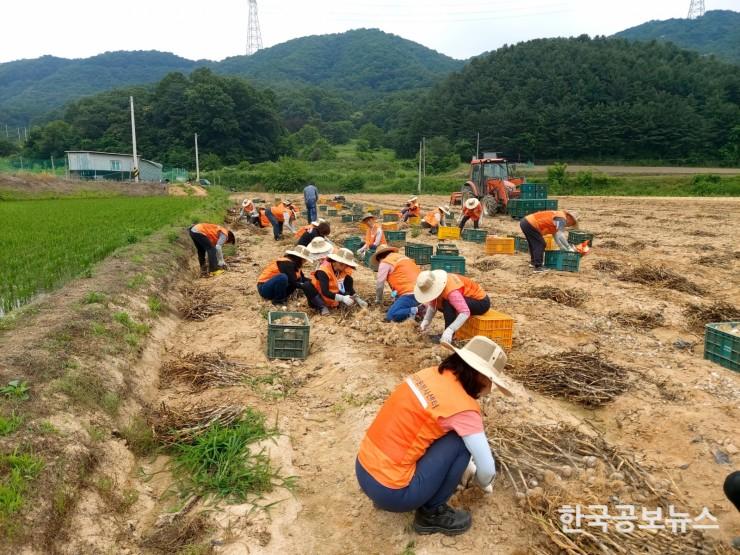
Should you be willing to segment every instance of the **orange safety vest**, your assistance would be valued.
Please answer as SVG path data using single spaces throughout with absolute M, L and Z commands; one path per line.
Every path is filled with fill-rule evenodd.
M 433 227 L 437 227 L 441 222 L 441 214 L 439 210 L 434 210 L 426 213 L 424 220 L 426 222 Z M 437 215 L 439 215 L 440 220 L 437 220 Z
M 257 280 L 258 283 L 263 283 L 268 281 L 275 276 L 281 273 L 278 267 L 278 262 L 294 262 L 289 259 L 285 257 L 281 257 L 283 258 L 276 259 L 263 269 Z M 297 269 L 295 274 L 297 279 L 300 279 L 301 275 L 301 270 Z
M 554 220 L 554 218 L 562 218 L 567 220 L 565 212 L 561 211 L 546 210 L 534 213 L 526 216 L 526 220 L 543 235 L 550 234 L 555 234 L 557 230 Z
M 383 259 L 381 263 L 387 263 L 393 268 L 388 275 L 387 280 L 392 290 L 396 291 L 398 296 L 409 294 L 413 294 L 415 285 L 420 269 L 414 260 L 398 253 L 392 252 Z
M 311 232 L 314 228 L 314 226 L 310 224 L 300 227 L 294 236 L 299 239 L 301 238 L 304 233 Z
M 317 270 L 312 274 L 311 281 L 317 291 L 321 296 L 328 307 L 336 308 L 340 303 L 333 298 L 326 297 L 322 294 L 321 285 L 315 275 L 317 271 L 321 271 L 325 273 L 329 280 L 329 291 L 335 294 L 340 292 L 339 285 L 341 281 L 343 283 L 345 277 L 352 274 L 352 268 L 349 267 L 338 275 L 335 274 L 331 261 L 327 259 L 322 262 Z
M 437 309 L 441 307 L 443 301 L 446 300 L 451 292 L 457 290 L 462 289 L 461 294 L 465 297 L 477 300 L 481 300 L 486 297 L 486 293 L 481 286 L 469 278 L 458 274 L 448 273 L 448 279 L 445 288 L 435 302 Z
M 472 210 L 465 208 L 463 210 L 463 216 L 468 216 L 472 221 L 477 221 L 480 219 L 482 212 L 482 206 L 480 203 L 476 208 Z
M 409 217 L 416 217 L 420 216 L 421 210 L 421 209 L 420 205 L 416 203 L 412 203 L 409 207 L 408 211 Z
M 219 233 L 222 233 L 228 237 L 228 229 L 221 226 L 215 224 L 205 223 L 201 223 L 195 225 L 192 227 L 193 231 L 204 235 L 208 238 L 211 245 L 216 246 L 218 241 Z
M 381 225 L 376 222 L 371 229 L 369 226 L 365 236 L 365 246 L 369 248 L 373 246 L 379 247 L 378 246 L 386 244 L 386 239 Z M 374 239 L 379 229 L 381 233 L 381 237 L 380 241 L 378 245 L 374 245 Z
M 291 212 L 283 202 L 271 208 L 272 213 L 278 222 L 284 223 L 286 216 Z
M 441 375 L 436 367 L 429 367 L 410 376 L 394 390 L 385 402 L 361 442 L 358 458 L 364 469 L 380 483 L 388 488 L 399 489 L 406 487 L 414 476 L 417 462 L 432 443 L 447 433 L 438 423 L 439 418 L 447 418 L 464 411 L 474 411 L 480 414 L 480 408 L 476 400 L 468 395 L 452 372 L 444 371 Z
M 269 227 L 271 224 L 265 213 L 265 208 L 259 208 L 258 210 L 260 222 L 261 227 Z

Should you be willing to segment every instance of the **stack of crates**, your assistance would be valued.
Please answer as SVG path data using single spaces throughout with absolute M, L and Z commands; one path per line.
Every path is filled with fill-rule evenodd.
M 740 321 L 732 321 L 730 322 L 712 323 L 705 325 L 705 336 L 704 359 L 709 360 L 733 371 L 740 372 Z
M 382 211 L 383 221 L 386 222 L 395 222 L 399 220 L 399 215 L 398 211 L 385 209 L 383 210 Z
M 441 269 L 451 273 L 462 275 L 465 275 L 465 258 L 457 255 L 438 254 L 431 257 L 431 270 Z
M 520 195 L 519 199 L 513 199 L 508 202 L 507 209 L 508 213 L 515 219 L 520 219 L 532 213 L 544 210 L 556 210 L 559 202 L 555 199 L 547 199 L 547 186 L 543 184 L 529 183 L 524 183 L 519 187 Z
M 391 246 L 401 247 L 405 243 L 406 239 L 406 231 L 386 231 L 385 234 L 386 239 Z
M 507 352 L 511 350 L 513 342 L 514 320 L 511 316 L 490 309 L 487 313 L 479 316 L 471 316 L 458 331 L 455 335 L 455 339 L 468 339 L 478 335 L 488 337 L 494 341 Z
M 431 260 L 433 249 L 431 245 L 427 245 L 415 243 L 406 243 L 405 245 L 404 252 L 407 257 L 411 258 L 419 265 L 427 265 L 431 263 Z
M 578 273 L 581 255 L 575 252 L 557 250 L 545 251 L 544 264 L 546 268 L 554 269 L 559 271 L 574 272 Z
M 307 359 L 309 348 L 310 324 L 307 314 L 303 312 L 290 312 L 270 311 L 268 315 L 267 358 L 290 359 Z M 288 317 L 302 320 L 301 324 L 280 325 L 275 322 L 284 317 Z
M 399 227 L 399 224 L 396 218 L 396 221 L 390 222 L 383 222 L 381 225 L 383 230 L 386 231 L 397 231 Z
M 520 186 L 520 199 L 525 200 L 532 200 L 547 199 L 548 194 L 547 191 L 547 187 L 545 184 L 525 183 Z
M 487 255 L 500 254 L 515 254 L 514 242 L 514 238 L 510 237 L 501 237 L 487 236 L 485 244 L 485 252 Z
M 364 242 L 363 239 L 357 236 L 351 236 L 344 239 L 343 246 L 353 252 L 355 252 L 361 248 Z
M 459 251 L 456 245 L 451 243 L 439 243 L 436 248 L 436 255 L 448 255 L 455 256 L 459 255 Z
M 462 230 L 461 236 L 463 240 L 482 244 L 485 243 L 487 235 L 487 230 L 479 229 L 468 229 L 466 228 Z
M 449 227 L 440 225 L 438 228 L 437 236 L 439 240 L 452 239 L 460 239 L 460 229 L 457 227 Z
M 594 234 L 585 231 L 577 230 L 570 230 L 568 236 L 568 242 L 574 245 L 578 245 L 584 242 L 584 241 L 588 241 L 588 246 L 593 248 L 593 242 Z
M 515 236 L 514 237 L 515 250 L 518 252 L 529 253 L 529 247 L 527 239 L 525 237 Z

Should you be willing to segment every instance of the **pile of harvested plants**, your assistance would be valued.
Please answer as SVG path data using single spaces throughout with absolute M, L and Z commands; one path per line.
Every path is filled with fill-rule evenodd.
M 526 294 L 528 297 L 553 300 L 558 303 L 571 307 L 580 307 L 588 298 L 587 293 L 577 289 L 563 290 L 556 287 L 548 286 L 540 286 L 530 289 Z
M 715 301 L 714 303 L 707 305 L 690 304 L 684 311 L 684 315 L 689 328 L 696 331 L 702 331 L 707 323 L 734 321 L 740 320 L 740 309 L 729 303 L 722 301 Z
M 499 262 L 493 257 L 485 257 L 474 263 L 471 265 L 475 268 L 482 271 L 488 271 L 499 267 Z
M 548 396 L 566 399 L 588 407 L 598 407 L 610 402 L 628 388 L 628 372 L 623 368 L 604 360 L 597 354 L 588 354 L 575 351 L 569 351 L 536 360 L 525 366 L 509 369 L 508 374 L 518 380 L 526 387 Z
M 212 293 L 206 288 L 195 285 L 188 285 L 182 289 L 183 299 L 179 307 L 179 311 L 184 319 L 195 321 L 202 321 L 213 315 L 220 313 L 231 308 L 229 305 L 214 302 Z
M 649 265 L 646 264 L 635 268 L 618 276 L 620 280 L 667 288 L 692 294 L 702 294 L 705 290 L 684 277 L 667 268 Z
M 165 523 L 155 528 L 153 532 L 142 538 L 139 544 L 142 547 L 169 554 L 174 553 L 185 553 L 184 548 L 191 548 L 209 532 L 211 528 L 203 512 L 192 516 L 188 515 Z M 198 551 L 198 553 L 209 553 L 210 551 Z
M 246 366 L 242 364 L 227 359 L 222 352 L 215 353 L 185 354 L 163 364 L 160 370 L 161 378 L 165 380 L 176 379 L 187 383 L 194 389 L 198 391 L 215 386 L 229 386 L 242 382 L 246 375 Z
M 618 262 L 611 260 L 605 260 L 601 259 L 603 260 L 598 260 L 593 264 L 593 268 L 598 271 L 609 273 L 613 273 L 619 270 L 621 266 Z
M 244 405 L 236 405 L 210 406 L 196 405 L 178 408 L 170 408 L 163 402 L 155 413 L 150 416 L 150 420 L 155 438 L 159 442 L 165 445 L 171 445 L 177 443 L 191 443 L 199 436 L 208 430 L 210 426 L 217 423 L 223 427 L 227 427 L 239 421 L 245 413 Z
M 608 317 L 621 325 L 641 329 L 652 329 L 664 325 L 665 319 L 662 313 L 656 311 L 652 312 L 630 311 L 613 311 L 608 314 Z

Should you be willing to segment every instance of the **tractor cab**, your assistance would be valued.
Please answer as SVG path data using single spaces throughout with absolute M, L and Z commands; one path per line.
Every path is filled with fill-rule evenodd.
M 469 198 L 474 197 L 482 202 L 486 215 L 491 216 L 495 213 L 505 211 L 509 199 L 519 197 L 519 185 L 525 181 L 521 178 L 513 178 L 514 168 L 505 158 L 500 157 L 495 153 L 484 153 L 483 157 L 472 159 L 470 168 L 469 179 L 462 187 L 460 196 L 463 203 Z

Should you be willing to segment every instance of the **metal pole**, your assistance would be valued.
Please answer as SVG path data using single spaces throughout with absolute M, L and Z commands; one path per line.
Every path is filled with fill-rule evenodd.
M 139 183 L 139 179 L 138 172 L 139 174 L 138 161 L 136 139 L 135 125 L 134 106 L 133 96 L 130 96 L 130 103 L 131 121 L 132 135 L 133 157 L 133 165 L 134 181 Z
M 24 125 L 24 139 L 27 143 L 28 139 L 28 134 L 27 129 Z
M 422 142 L 423 162 L 423 175 L 426 176 L 426 148 L 425 137 L 422 137 Z
M 422 141 L 420 141 L 419 160 L 418 181 L 417 194 L 421 194 L 421 187 L 422 165 Z
M 476 159 L 480 158 L 479 157 L 479 150 L 480 138 L 480 134 L 481 133 L 477 132 L 476 152 Z
M 52 173 L 56 173 L 55 172 L 54 158 L 52 154 L 51 157 L 51 161 Z
M 198 184 L 200 180 L 199 165 L 199 161 L 198 140 L 198 134 L 196 133 L 194 134 L 195 150 L 196 172 L 196 181 Z

